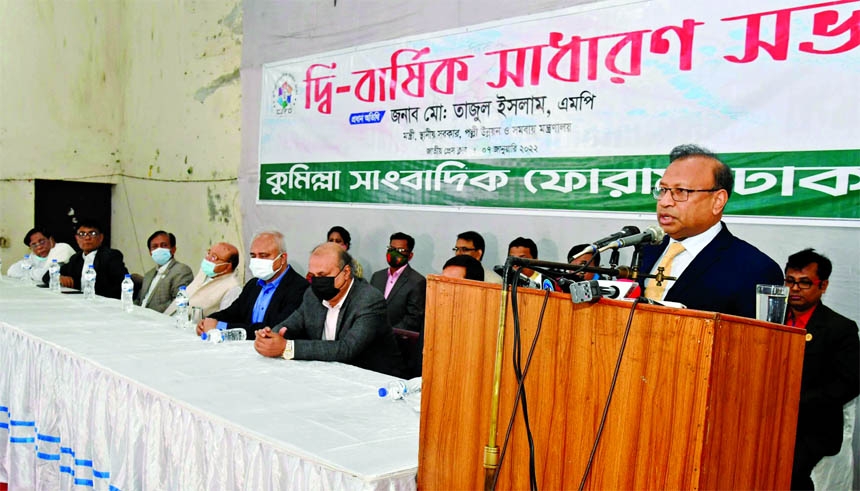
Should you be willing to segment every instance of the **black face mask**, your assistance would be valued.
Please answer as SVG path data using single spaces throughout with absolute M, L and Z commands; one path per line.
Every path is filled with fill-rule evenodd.
M 320 301 L 326 300 L 330 300 L 336 296 L 340 291 L 334 284 L 337 275 L 333 276 L 319 277 L 311 277 L 311 289 Z

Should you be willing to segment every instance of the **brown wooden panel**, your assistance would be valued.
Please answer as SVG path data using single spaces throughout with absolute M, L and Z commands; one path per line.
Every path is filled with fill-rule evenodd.
M 653 308 L 641 308 L 635 316 L 604 431 L 586 486 L 591 489 L 693 488 L 698 475 L 695 471 L 703 427 L 698 423 L 704 415 L 707 392 L 706 372 L 710 364 L 710 336 L 713 320 L 695 317 L 655 315 Z M 539 345 L 542 349 L 527 383 L 530 400 L 530 418 L 536 445 L 540 487 L 547 489 L 575 488 L 582 477 L 603 410 L 631 304 L 621 304 L 572 305 L 564 295 L 548 309 Z M 502 470 L 501 489 L 528 489 L 528 447 L 522 423 L 518 420 L 511 445 L 514 450 Z M 509 415 L 514 392 L 511 369 L 505 371 L 502 414 Z M 536 319 L 539 308 L 537 295 L 523 295 L 523 318 Z M 535 325 L 523 324 L 524 335 L 531 339 Z M 510 342 L 506 350 L 506 368 L 509 364 Z
M 489 412 L 481 406 L 490 400 L 494 350 L 498 320 L 498 307 L 501 288 L 464 280 L 460 282 L 437 276 L 427 290 L 422 396 L 421 438 L 428 443 L 419 446 L 419 462 L 423 462 L 421 479 L 427 483 L 428 489 L 468 489 L 482 486 L 483 478 L 481 444 L 486 438 L 486 417 Z M 457 474 L 451 473 L 451 469 L 457 469 Z
M 710 469 L 702 486 L 709 489 L 789 489 L 790 482 L 805 339 L 804 330 L 731 316 L 722 316 L 715 338 L 714 359 L 715 369 L 712 376 L 709 430 L 706 435 L 703 468 Z

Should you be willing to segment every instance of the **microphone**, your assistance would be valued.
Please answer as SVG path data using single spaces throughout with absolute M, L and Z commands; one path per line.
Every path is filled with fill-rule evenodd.
M 543 290 L 554 291 L 561 291 L 560 284 L 550 278 L 543 278 L 542 287 Z
M 611 242 L 621 238 L 631 236 L 640 233 L 640 229 L 638 227 L 629 225 L 622 228 L 622 230 L 600 239 L 591 244 L 571 258 L 571 260 L 577 259 L 584 254 L 592 254 Z
M 666 233 L 657 225 L 653 225 L 646 228 L 645 231 L 631 236 L 621 238 L 610 243 L 609 243 L 598 250 L 599 253 L 609 249 L 616 249 L 643 244 L 653 244 L 655 245 L 661 243 Z

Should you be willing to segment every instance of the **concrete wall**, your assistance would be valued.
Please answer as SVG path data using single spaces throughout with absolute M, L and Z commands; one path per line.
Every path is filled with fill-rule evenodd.
M 0 147 L 0 236 L 8 238 L 8 247 L 0 249 L 5 266 L 28 251 L 20 240 L 33 223 L 33 179 L 85 180 L 115 184 L 112 202 L 112 246 L 124 252 L 129 270 L 140 273 L 154 266 L 143 243 L 152 231 L 161 228 L 175 232 L 178 239 L 177 258 L 196 269 L 209 243 L 223 239 L 241 245 L 237 177 L 241 139 L 239 70 L 242 34 L 241 0 L 163 1 L 136 0 L 56 1 L 0 0 Z

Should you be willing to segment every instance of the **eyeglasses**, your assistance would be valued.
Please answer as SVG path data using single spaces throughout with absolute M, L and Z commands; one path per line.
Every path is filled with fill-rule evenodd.
M 30 243 L 29 247 L 32 249 L 33 248 L 39 247 L 43 246 L 48 243 L 48 239 L 43 239 Z
M 786 287 L 793 288 L 795 284 L 799 289 L 804 290 L 811 288 L 815 283 L 815 282 L 805 278 L 798 280 L 793 279 L 789 278 L 784 279 L 784 284 Z
M 477 250 L 476 248 L 460 247 L 455 247 L 451 249 L 453 252 L 458 253 L 460 252 L 465 253 L 473 252 Z
M 389 246 L 388 248 L 387 246 L 387 252 L 391 252 L 396 251 L 400 253 L 401 254 L 407 254 L 411 251 L 410 250 L 406 248 L 397 248 Z
M 99 231 L 91 231 L 89 232 L 77 232 L 77 237 L 84 238 L 89 237 L 94 238 L 101 234 L 100 233 Z
M 682 188 L 670 188 L 658 186 L 655 186 L 651 193 L 655 200 L 661 200 L 666 193 L 669 192 L 673 200 L 677 202 L 684 202 L 688 200 L 690 193 L 704 192 L 709 193 L 717 191 L 723 188 L 715 188 L 702 190 L 698 190 Z

